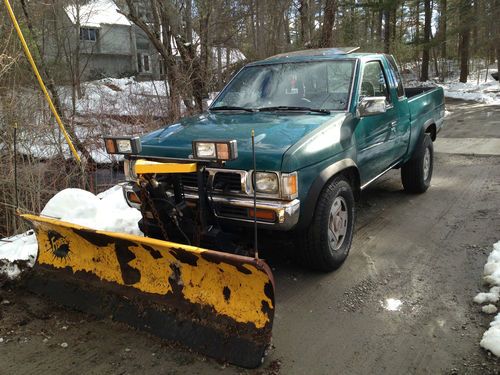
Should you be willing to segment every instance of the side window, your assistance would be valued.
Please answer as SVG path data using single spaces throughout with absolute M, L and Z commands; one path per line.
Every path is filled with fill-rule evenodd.
M 390 98 L 386 80 L 383 71 L 380 61 L 372 61 L 365 64 L 362 81 L 360 95 L 362 97 L 367 97 L 385 96 L 390 103 Z
M 392 55 L 386 55 L 386 57 L 390 64 L 390 67 L 393 72 L 394 79 L 396 83 L 398 96 L 400 98 L 404 96 L 405 96 L 405 94 L 401 76 L 395 60 Z

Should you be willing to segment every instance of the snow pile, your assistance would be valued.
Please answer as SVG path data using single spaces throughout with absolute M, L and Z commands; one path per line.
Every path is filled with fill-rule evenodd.
M 481 102 L 487 104 L 500 104 L 500 84 L 490 76 L 488 80 L 477 83 L 477 80 L 469 80 L 467 83 L 455 82 L 446 83 L 442 85 L 445 91 L 445 96 L 450 98 Z
M 445 97 L 470 101 L 474 101 L 492 105 L 500 105 L 500 83 L 490 75 L 498 70 L 495 69 L 484 69 L 476 73 L 469 75 L 467 83 L 460 83 L 457 77 L 440 83 L 437 78 L 433 80 L 422 82 L 412 79 L 405 82 L 405 87 L 429 87 L 438 86 L 443 88 Z
M 21 263 L 25 263 L 25 266 L 32 267 L 34 264 L 38 248 L 36 238 L 33 231 L 29 231 L 25 233 L 0 240 L 0 275 L 4 275 L 9 279 L 15 279 L 21 274 L 22 270 Z
M 137 235 L 143 235 L 138 226 L 141 215 L 138 210 L 128 206 L 124 198 L 121 186 L 117 185 L 96 196 L 92 193 L 84 190 L 71 188 L 63 190 L 51 198 L 41 213 L 42 216 L 54 217 L 58 219 L 98 230 L 112 231 Z
M 490 328 L 484 333 L 480 345 L 484 348 L 492 352 L 496 356 L 500 357 L 500 314 L 498 314 L 490 324 Z
M 97 195 L 81 189 L 65 189 L 58 193 L 50 199 L 40 215 L 55 218 L 94 229 L 139 235 L 143 235 L 138 226 L 141 215 L 139 211 L 128 206 L 124 198 L 121 186 L 117 185 Z M 35 236 L 31 230 L 25 233 L 0 240 L 0 274 L 6 275 L 10 280 L 18 277 L 22 270 L 18 266 L 19 261 L 26 261 L 28 266 L 33 266 L 37 254 L 38 248 Z
M 167 100 L 168 86 L 166 82 L 161 80 L 141 81 L 137 81 L 131 78 L 107 78 L 86 82 L 82 84 L 82 90 L 83 96 L 77 100 L 76 107 L 77 114 L 84 116 L 108 115 L 115 116 L 136 116 L 145 117 L 149 116 L 164 117 L 168 115 L 166 106 Z M 66 107 L 71 108 L 71 87 L 63 87 Z
M 494 304 L 498 302 L 500 298 L 500 241 L 499 241 L 493 245 L 493 250 L 488 257 L 487 262 L 484 267 L 484 282 L 490 286 L 490 291 L 486 293 L 480 293 L 474 297 L 474 302 L 479 304 L 488 303 L 488 305 L 482 307 L 483 312 L 492 314 L 497 312 L 497 308 Z M 480 344 L 484 348 L 490 351 L 495 355 L 500 357 L 500 314 L 497 314 L 490 327 L 484 334 Z

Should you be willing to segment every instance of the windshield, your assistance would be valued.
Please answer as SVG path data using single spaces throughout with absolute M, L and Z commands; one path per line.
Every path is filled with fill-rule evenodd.
M 272 107 L 299 107 L 329 110 L 347 110 L 353 72 L 355 64 L 355 60 L 343 60 L 341 61 L 325 61 L 301 63 L 287 63 L 246 67 L 234 78 L 211 107 L 211 109 L 222 108 L 258 109 Z

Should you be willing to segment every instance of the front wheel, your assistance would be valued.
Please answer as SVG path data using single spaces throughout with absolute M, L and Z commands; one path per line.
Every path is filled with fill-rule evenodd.
M 324 271 L 331 271 L 340 267 L 348 255 L 351 245 L 353 233 L 355 217 L 355 205 L 353 192 L 349 182 L 342 176 L 338 176 L 326 185 L 319 197 L 313 219 L 311 223 L 304 233 L 300 233 L 298 238 L 297 257 L 300 263 L 312 269 Z
M 407 192 L 417 194 L 424 193 L 429 188 L 433 170 L 433 144 L 431 138 L 428 134 L 425 134 L 422 140 L 415 150 L 412 159 L 404 164 L 401 169 L 401 177 L 404 189 Z

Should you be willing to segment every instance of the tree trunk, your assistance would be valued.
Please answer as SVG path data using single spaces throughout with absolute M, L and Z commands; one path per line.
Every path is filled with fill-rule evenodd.
M 285 34 L 285 41 L 288 48 L 292 43 L 291 39 L 290 26 L 290 19 L 288 13 L 288 12 L 284 14 L 284 18 Z
M 430 49 L 431 20 L 432 13 L 431 6 L 431 0 L 424 0 L 425 15 L 424 32 L 424 42 L 422 56 L 422 65 L 420 81 L 427 81 L 429 78 L 429 71 Z
M 415 3 L 415 13 L 416 11 L 415 18 L 415 38 L 414 43 L 415 59 L 418 59 L 419 54 L 420 36 L 420 0 L 416 0 Z
M 382 42 L 383 40 L 382 28 L 383 20 L 383 1 L 381 0 L 379 0 L 378 9 L 378 13 L 377 32 L 377 38 L 379 42 Z
M 500 19 L 500 0 L 496 0 L 495 3 L 495 14 L 496 12 L 495 19 L 497 20 L 496 25 L 495 31 L 496 37 L 496 49 L 497 69 L 497 73 L 500 74 L 500 22 L 497 21 Z M 498 83 L 500 84 L 500 77 Z
M 440 26 L 440 31 L 441 35 L 440 37 L 441 45 L 441 57 L 446 60 L 447 58 L 447 0 L 441 0 L 441 5 Z
M 319 46 L 324 48 L 329 47 L 333 47 L 333 25 L 334 27 L 336 9 L 337 7 L 336 0 L 326 0 L 324 8 L 323 24 L 321 30 L 321 35 L 318 47 Z
M 389 9 L 384 9 L 384 52 L 386 53 L 390 53 L 391 43 L 391 33 L 390 18 L 390 14 L 391 14 Z
M 185 22 L 186 26 L 186 39 L 188 43 L 192 43 L 192 35 L 193 31 L 192 26 L 192 0 L 186 0 Z
M 460 67 L 460 82 L 465 83 L 466 84 L 469 72 L 469 55 L 470 33 L 471 29 L 469 13 L 470 9 L 470 0 L 461 0 L 459 6 L 460 6 L 459 11 L 460 22 L 461 26 L 459 34 L 459 45 Z
M 310 11 L 310 0 L 300 0 L 299 9 L 301 26 L 300 29 L 301 42 L 303 46 L 307 47 L 311 47 L 311 36 L 310 29 L 311 31 Z

